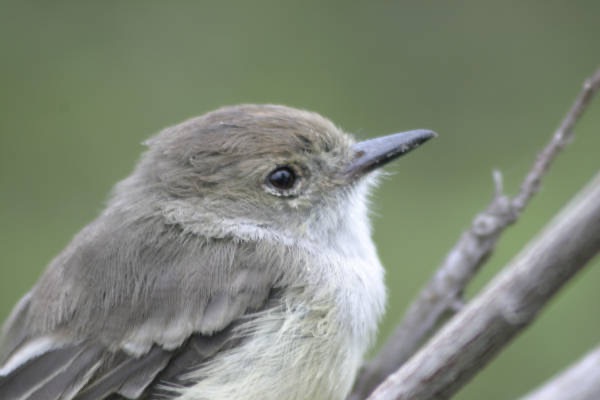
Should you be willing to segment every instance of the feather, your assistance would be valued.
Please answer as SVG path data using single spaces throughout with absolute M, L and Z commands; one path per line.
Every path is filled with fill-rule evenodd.
M 0 398 L 13 400 L 56 399 L 66 400 L 70 399 L 76 390 L 87 383 L 93 373 L 100 365 L 101 348 L 97 346 L 88 346 L 81 344 L 51 350 L 28 361 L 14 370 L 8 375 L 0 379 Z
M 155 345 L 147 354 L 139 358 L 127 357 L 117 364 L 104 369 L 105 373 L 101 376 L 97 377 L 78 394 L 74 399 L 77 400 L 95 400 L 105 398 L 111 394 L 117 393 L 129 399 L 138 399 L 158 373 L 163 369 L 170 359 L 172 352 L 166 351 Z

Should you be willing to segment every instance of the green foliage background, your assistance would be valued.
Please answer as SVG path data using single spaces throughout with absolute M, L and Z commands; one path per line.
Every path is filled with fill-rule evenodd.
M 18 298 L 31 287 L 49 260 L 65 246 L 73 235 L 100 211 L 110 187 L 129 172 L 142 149 L 140 142 L 161 128 L 224 105 L 245 102 L 280 103 L 318 111 L 361 138 L 421 127 L 436 129 L 441 137 L 387 169 L 393 172 L 374 196 L 375 239 L 388 272 L 389 310 L 381 330 L 381 339 L 388 334 L 406 306 L 477 211 L 486 205 L 492 193 L 491 172 L 496 167 L 504 172 L 508 192 L 514 193 L 524 173 L 569 106 L 582 81 L 598 64 L 600 2 L 580 0 L 567 2 L 534 0 L 517 2 L 349 1 L 237 1 L 128 1 L 74 2 L 1 1 L 0 11 L 0 318 L 4 318 Z M 510 399 L 529 390 L 594 346 L 599 341 L 600 266 L 597 260 L 559 295 L 534 324 L 458 395 L 458 399 Z M 577 129 L 577 138 L 555 164 L 541 191 L 518 224 L 508 231 L 490 262 L 468 291 L 470 296 L 498 271 L 599 168 L 600 101 L 596 101 Z

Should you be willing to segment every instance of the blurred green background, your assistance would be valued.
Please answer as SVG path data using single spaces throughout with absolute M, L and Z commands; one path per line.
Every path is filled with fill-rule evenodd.
M 576 95 L 583 79 L 599 65 L 600 1 L 537 1 L 511 2 L 441 2 L 421 1 L 321 2 L 295 1 L 81 2 L 1 1 L 0 19 L 0 318 L 4 318 L 18 298 L 32 286 L 47 263 L 67 244 L 71 237 L 100 211 L 112 184 L 128 174 L 142 150 L 140 142 L 161 128 L 224 105 L 245 102 L 280 103 L 318 111 L 361 138 L 421 127 L 436 129 L 441 136 L 388 169 L 393 172 L 374 196 L 375 239 L 388 272 L 389 310 L 381 330 L 381 339 L 387 335 L 421 285 L 426 281 L 474 214 L 486 205 L 492 194 L 491 170 L 498 168 L 504 173 L 507 189 L 511 194 Z M 508 399 L 524 393 L 596 345 L 600 337 L 600 266 L 598 260 L 564 289 L 534 324 L 458 395 L 458 399 Z M 541 191 L 517 225 L 508 230 L 491 261 L 469 289 L 470 296 L 496 273 L 596 171 L 600 163 L 600 103 L 597 99 L 577 128 L 577 138 L 557 160 Z

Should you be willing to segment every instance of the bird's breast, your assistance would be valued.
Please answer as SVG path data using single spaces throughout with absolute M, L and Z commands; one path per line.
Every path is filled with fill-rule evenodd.
M 339 254 L 329 254 L 325 251 L 320 254 L 318 266 L 313 263 L 304 283 L 286 288 L 274 305 L 253 315 L 237 327 L 235 335 L 243 338 L 240 345 L 225 351 L 191 375 L 196 375 L 198 383 L 182 392 L 179 400 L 259 399 L 271 400 L 328 400 L 343 399 L 349 391 L 364 354 L 374 335 L 379 318 L 382 312 L 385 295 L 381 265 L 374 254 L 364 257 L 346 257 Z

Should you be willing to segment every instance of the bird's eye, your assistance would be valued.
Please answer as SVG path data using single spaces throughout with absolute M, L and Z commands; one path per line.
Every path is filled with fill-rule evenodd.
M 267 178 L 267 182 L 274 188 L 280 190 L 288 190 L 294 187 L 297 177 L 294 171 L 290 167 L 284 166 L 277 168 L 270 173 Z

